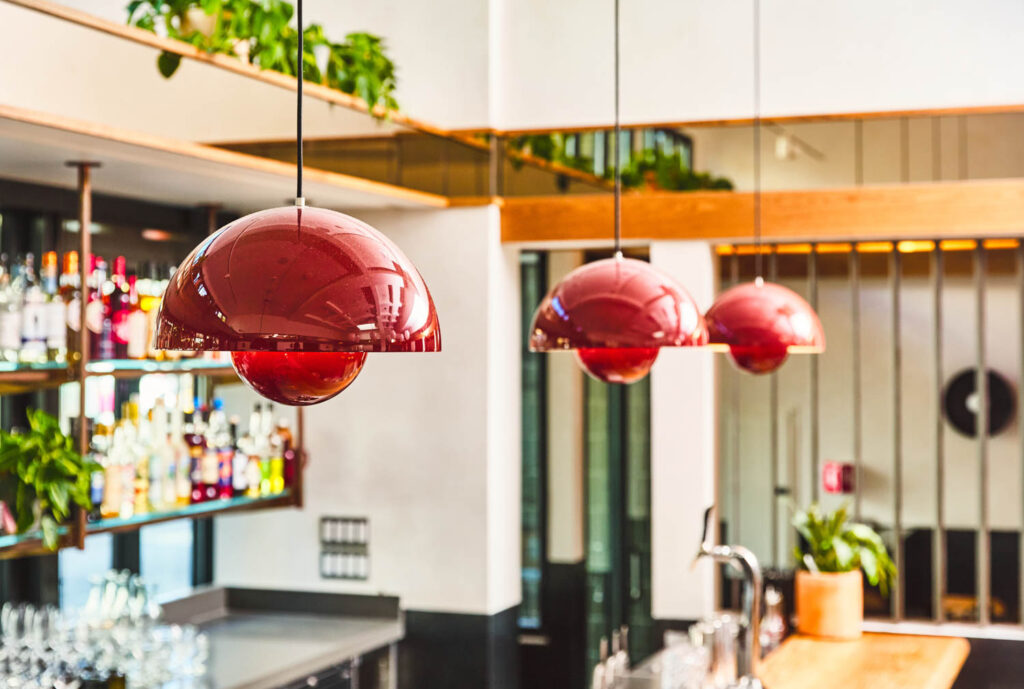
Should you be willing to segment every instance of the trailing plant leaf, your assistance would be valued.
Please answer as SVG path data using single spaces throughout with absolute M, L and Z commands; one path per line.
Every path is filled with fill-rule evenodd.
M 870 583 L 886 595 L 897 574 L 896 568 L 889 555 L 883 540 L 872 528 L 864 524 L 848 522 L 848 509 L 845 504 L 831 513 L 823 513 L 817 503 L 813 503 L 805 510 L 795 512 L 791 523 L 801 537 L 802 544 L 796 548 L 794 553 L 798 568 L 807 568 L 806 558 L 810 557 L 811 562 L 822 572 L 842 572 L 862 570 Z
M 59 524 L 69 518 L 75 505 L 83 509 L 92 509 L 89 491 L 91 475 L 101 468 L 97 463 L 85 458 L 74 450 L 74 441 L 63 433 L 56 418 L 40 410 L 28 410 L 29 430 L 22 432 L 9 432 L 0 430 L 0 497 L 13 511 L 17 531 L 22 534 L 37 525 L 41 530 L 44 544 L 53 550 L 58 544 Z
M 164 51 L 158 56 L 157 62 L 158 70 L 164 78 L 170 78 L 176 71 L 180 65 L 181 61 L 181 56 L 177 54 Z

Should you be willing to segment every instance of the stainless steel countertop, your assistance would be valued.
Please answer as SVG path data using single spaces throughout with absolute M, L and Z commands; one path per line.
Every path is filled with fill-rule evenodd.
M 210 657 L 206 676 L 191 682 L 173 682 L 166 687 L 202 687 L 210 689 L 273 689 L 398 641 L 404 635 L 404 622 L 399 619 L 328 616 L 271 612 L 239 612 L 201 625 L 210 640 Z

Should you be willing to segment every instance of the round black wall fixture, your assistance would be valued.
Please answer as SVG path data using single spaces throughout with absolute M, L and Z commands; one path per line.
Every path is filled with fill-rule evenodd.
M 976 368 L 969 368 L 959 372 L 951 378 L 944 389 L 942 405 L 945 418 L 959 433 L 971 437 L 977 437 L 977 413 L 979 409 L 979 401 L 976 394 Z M 1001 374 L 989 368 L 987 372 L 988 412 L 988 435 L 998 434 L 1009 424 L 1015 413 L 1015 396 L 1011 384 Z

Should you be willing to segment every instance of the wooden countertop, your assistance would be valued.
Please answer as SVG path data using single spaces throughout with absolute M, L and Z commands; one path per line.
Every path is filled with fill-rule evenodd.
M 925 689 L 950 689 L 969 653 L 969 643 L 963 638 L 866 633 L 857 641 L 833 641 L 796 635 L 788 639 L 762 662 L 759 673 L 766 689 Z

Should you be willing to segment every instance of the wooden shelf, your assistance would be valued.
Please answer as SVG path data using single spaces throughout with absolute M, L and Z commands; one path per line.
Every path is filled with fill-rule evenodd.
M 200 144 L 161 137 L 0 104 L 0 176 L 53 186 L 66 186 L 73 178 L 64 164 L 70 158 L 100 160 L 103 165 L 93 176 L 93 191 L 192 207 L 198 200 L 211 199 L 244 213 L 259 210 L 278 199 L 283 203 L 292 188 L 297 170 L 295 165 Z M 306 167 L 304 173 L 306 195 L 320 206 L 351 209 L 447 207 L 445 196 L 417 191 L 390 184 Z

